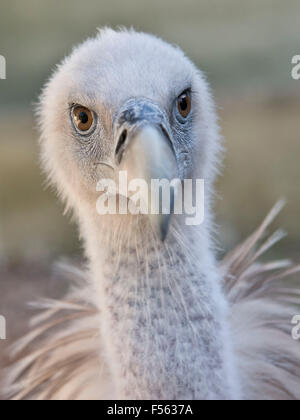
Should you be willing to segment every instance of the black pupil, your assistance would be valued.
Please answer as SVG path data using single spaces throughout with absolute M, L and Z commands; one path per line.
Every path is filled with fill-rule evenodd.
M 86 112 L 82 111 L 83 112 L 80 112 L 79 116 L 79 120 L 80 120 L 82 124 L 84 124 L 88 123 L 89 119 L 89 118 Z
M 182 96 L 180 99 L 180 107 L 182 111 L 186 111 L 188 107 L 187 97 L 186 96 Z

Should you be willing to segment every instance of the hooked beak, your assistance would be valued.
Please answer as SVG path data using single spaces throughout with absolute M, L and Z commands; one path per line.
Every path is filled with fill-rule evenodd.
M 142 117 L 136 118 L 134 124 L 127 119 L 125 124 L 123 123 L 118 131 L 120 133 L 119 140 L 116 151 L 116 160 L 120 171 L 127 171 L 128 183 L 133 180 L 143 180 L 147 184 L 148 188 L 140 192 L 141 200 L 147 203 L 148 213 L 151 225 L 162 241 L 166 239 L 168 233 L 171 215 L 174 211 L 175 193 L 173 184 L 168 191 L 169 195 L 165 206 L 162 186 L 157 191 L 158 181 L 167 180 L 169 183 L 177 177 L 177 161 L 171 141 L 163 124 L 153 123 L 147 118 Z

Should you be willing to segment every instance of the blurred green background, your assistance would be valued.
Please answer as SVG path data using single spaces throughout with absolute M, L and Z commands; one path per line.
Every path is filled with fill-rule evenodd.
M 207 75 L 212 85 L 220 113 L 220 122 L 227 146 L 227 156 L 222 177 L 218 185 L 217 216 L 221 234 L 220 245 L 226 250 L 251 232 L 279 198 L 285 197 L 289 202 L 278 223 L 288 231 L 289 236 L 275 251 L 300 259 L 299 251 L 300 239 L 300 193 L 299 189 L 300 169 L 299 163 L 300 147 L 300 83 L 291 78 L 291 58 L 300 52 L 300 0 L 153 0 L 149 1 L 135 0 L 89 0 L 81 1 L 1 0 L 0 13 L 0 54 L 5 56 L 7 61 L 7 80 L 0 81 L 0 265 L 8 267 L 25 264 L 47 264 L 61 255 L 82 255 L 75 226 L 62 216 L 62 210 L 53 193 L 44 189 L 38 163 L 37 133 L 33 116 L 33 108 L 43 84 L 57 63 L 71 50 L 73 45 L 96 33 L 96 28 L 105 25 L 117 26 L 123 25 L 154 33 L 181 47 Z

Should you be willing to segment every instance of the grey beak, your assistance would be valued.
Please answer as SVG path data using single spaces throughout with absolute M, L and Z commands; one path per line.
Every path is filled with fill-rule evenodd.
M 153 229 L 163 242 L 165 241 L 169 230 L 171 215 L 174 211 L 175 191 L 172 186 L 170 190 L 169 204 L 168 208 L 164 208 L 162 201 L 164 191 L 160 190 L 159 194 L 153 194 L 153 180 L 168 180 L 171 184 L 171 181 L 177 178 L 177 164 L 176 157 L 171 142 L 163 128 L 163 123 L 161 114 L 156 112 L 147 104 L 148 113 L 152 112 L 151 118 L 147 118 L 142 111 L 139 119 L 137 116 L 137 112 L 135 108 L 135 118 L 133 118 L 133 113 L 127 113 L 127 118 L 123 119 L 120 127 L 119 134 L 121 131 L 119 142 L 116 151 L 116 160 L 120 171 L 127 171 L 128 181 L 139 179 L 140 180 L 145 180 L 148 186 L 147 195 L 143 197 L 145 202 L 149 203 L 149 217 Z M 154 214 L 151 210 L 154 208 L 160 210 Z M 150 119 L 155 122 L 149 122 Z

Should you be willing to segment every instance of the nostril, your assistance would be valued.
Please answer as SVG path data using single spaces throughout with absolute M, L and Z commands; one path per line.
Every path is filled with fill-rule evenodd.
M 117 156 L 120 152 L 126 141 L 127 137 L 127 130 L 124 130 L 121 135 L 119 139 L 119 140 L 116 150 L 116 154 Z M 120 159 L 118 160 L 121 160 L 121 156 Z

